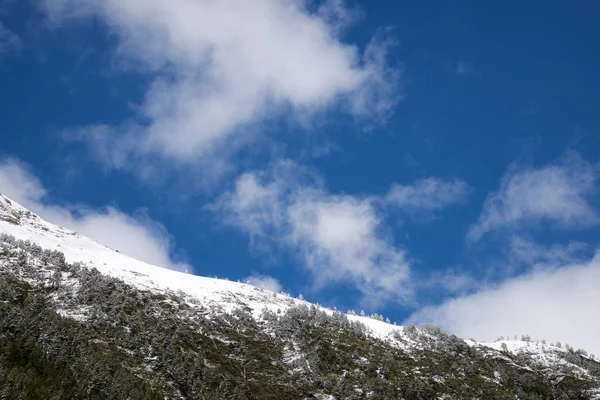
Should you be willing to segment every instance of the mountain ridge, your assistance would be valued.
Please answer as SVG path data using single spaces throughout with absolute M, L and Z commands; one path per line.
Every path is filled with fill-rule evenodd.
M 225 306 L 236 302 L 235 295 L 240 294 L 248 298 L 246 305 L 253 309 L 253 314 L 258 315 L 264 307 L 274 310 L 281 307 L 288 308 L 291 303 L 304 304 L 303 300 L 292 298 L 247 284 L 223 279 L 204 277 L 167 269 L 149 264 L 130 257 L 77 233 L 45 221 L 41 218 L 5 195 L 0 194 L 0 231 L 22 240 L 30 240 L 44 248 L 63 252 L 67 261 L 89 263 L 102 273 L 122 279 L 128 283 L 154 290 L 165 290 L 180 291 L 208 302 L 214 301 Z M 366 317 L 347 315 L 352 319 L 367 324 L 380 337 L 389 335 L 394 329 L 402 328 Z
M 16 371 L 36 376 L 48 368 L 60 371 L 60 382 L 78 382 L 79 398 L 151 398 L 149 392 L 163 398 L 318 398 L 326 399 L 359 398 L 446 398 L 571 398 L 600 399 L 600 364 L 585 353 L 529 340 L 480 343 L 445 334 L 434 326 L 395 326 L 372 318 L 344 314 L 246 284 L 191 275 L 154 266 L 135 260 L 86 237 L 47 222 L 12 200 L 0 194 L 0 270 L 6 287 L 0 285 L 0 311 L 4 313 L 5 331 L 39 338 L 37 342 L 25 345 L 12 336 L 0 335 L 0 382 L 5 379 L 11 389 L 14 382 L 2 375 L 2 361 Z M 56 360 L 74 360 L 98 368 L 105 364 L 115 370 L 101 373 L 108 377 L 116 371 L 123 375 L 120 385 L 128 388 L 128 396 L 120 397 L 114 386 L 56 364 Z M 65 329 L 75 337 L 88 337 L 83 352 L 68 350 L 68 357 L 54 347 Z M 201 374 L 191 376 L 181 368 L 189 357 Z M 267 388 L 279 388 L 286 396 L 272 397 L 259 381 L 264 374 Z M 31 355 L 40 352 L 54 355 L 37 361 L 41 366 L 31 369 Z M 49 335 L 37 322 L 40 313 L 49 326 L 58 327 Z M 8 355 L 17 350 L 21 364 L 3 358 L 3 347 Z M 14 312 L 29 329 L 20 328 L 12 322 Z M 168 351 L 155 348 L 168 341 L 175 343 Z M 100 397 L 91 394 L 89 385 L 99 385 Z M 218 380 L 226 382 L 225 387 L 211 387 Z M 38 304 L 41 310 L 28 308 L 28 302 Z M 18 349 L 31 348 L 26 358 Z M 108 356 L 95 354 L 99 346 Z M 132 375 L 128 368 L 129 363 L 137 372 Z M 164 331 L 173 330 L 171 339 Z M 137 392 L 139 384 L 146 389 Z

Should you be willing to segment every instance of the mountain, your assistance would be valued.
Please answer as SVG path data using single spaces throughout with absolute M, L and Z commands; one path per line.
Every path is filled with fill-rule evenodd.
M 480 343 L 448 335 L 432 325 L 398 327 L 373 318 L 345 314 L 247 284 L 190 275 L 142 263 L 81 235 L 49 223 L 5 196 L 0 196 L 0 399 L 423 399 L 600 399 L 600 363 L 584 352 L 528 339 Z

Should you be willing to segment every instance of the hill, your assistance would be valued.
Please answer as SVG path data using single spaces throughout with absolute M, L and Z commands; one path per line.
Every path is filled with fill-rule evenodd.
M 0 399 L 410 399 L 600 399 L 600 363 L 584 352 L 529 340 L 480 343 L 448 335 L 432 325 L 397 327 L 375 319 L 342 313 L 242 283 L 194 276 L 145 264 L 69 230 L 50 224 L 6 197 L 0 195 Z

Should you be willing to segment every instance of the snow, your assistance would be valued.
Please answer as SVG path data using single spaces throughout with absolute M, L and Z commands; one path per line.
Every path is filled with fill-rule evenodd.
M 560 365 L 569 366 L 583 376 L 587 377 L 591 377 L 586 370 L 569 362 L 562 356 L 569 351 L 567 349 L 538 341 L 506 340 L 499 340 L 492 343 L 476 343 L 472 342 L 469 344 L 483 348 L 489 348 L 501 352 L 505 351 L 503 345 L 506 347 L 506 351 L 514 355 L 524 354 L 539 365 L 550 366 Z
M 84 312 L 75 312 L 70 310 L 58 309 L 57 311 L 59 315 L 63 316 L 64 317 L 73 319 L 80 322 L 85 322 L 87 319 L 87 314 Z
M 203 277 L 157 267 L 129 257 L 77 233 L 47 222 L 15 202 L 0 194 L 0 231 L 22 240 L 28 240 L 46 249 L 57 250 L 63 253 L 68 262 L 80 262 L 90 267 L 96 268 L 100 273 L 114 277 L 141 289 L 159 292 L 172 291 L 182 296 L 190 307 L 200 304 L 207 308 L 216 307 L 229 313 L 238 307 L 249 307 L 254 317 L 258 319 L 265 307 L 274 312 L 286 310 L 295 305 L 312 306 L 309 302 L 242 283 L 219 279 Z M 506 349 L 513 354 L 527 353 L 541 363 L 548 365 L 566 362 L 559 355 L 566 350 L 539 342 L 511 341 L 499 341 L 492 343 L 482 343 L 464 340 L 470 345 L 498 353 L 503 351 L 502 344 L 506 345 Z M 367 327 L 371 336 L 384 340 L 398 347 L 419 347 L 420 344 L 411 339 L 403 332 L 404 328 L 375 319 L 356 315 L 346 314 L 348 320 L 362 323 Z M 82 320 L 86 317 L 84 310 L 80 313 L 71 313 L 61 310 L 62 315 Z M 319 307 L 323 311 L 332 314 L 335 310 Z
M 45 248 L 63 252 L 67 261 L 84 263 L 104 274 L 119 278 L 132 285 L 151 290 L 171 290 L 175 292 L 181 291 L 186 294 L 208 302 L 214 301 L 227 308 L 231 305 L 238 303 L 239 297 L 243 295 L 243 300 L 254 309 L 261 309 L 266 305 L 271 305 L 275 302 L 282 306 L 287 305 L 286 297 L 281 295 L 274 297 L 271 292 L 240 283 L 197 276 L 153 266 L 122 254 L 95 241 L 61 227 L 49 223 L 4 196 L 0 195 L 0 231 L 14 236 L 18 239 L 31 241 Z M 17 224 L 10 222 L 10 216 L 19 220 Z
M 600 389 L 594 389 L 588 392 L 589 397 L 590 395 L 590 400 L 600 400 Z
M 503 344 L 505 345 L 508 351 L 514 354 L 523 353 L 521 352 L 530 353 L 541 353 L 547 350 L 566 351 L 562 349 L 555 346 L 536 341 L 508 340 L 501 340 L 491 343 L 478 343 L 481 345 L 492 348 L 499 351 L 502 351 Z
M 250 285 L 226 280 L 198 276 L 154 266 L 127 256 L 77 233 L 56 225 L 49 223 L 12 200 L 0 194 L 0 231 L 22 240 L 28 240 L 46 249 L 57 250 L 64 253 L 66 260 L 71 263 L 78 262 L 97 269 L 100 273 L 121 279 L 125 282 L 141 289 L 156 291 L 172 291 L 192 298 L 187 301 L 191 305 L 198 302 L 208 307 L 213 305 L 229 312 L 241 306 L 248 306 L 252 311 L 253 317 L 258 318 L 264 308 L 276 312 L 279 308 L 283 311 L 295 305 L 304 304 L 310 307 L 311 303 Z M 367 317 L 348 315 L 349 320 L 360 322 L 367 326 L 372 336 L 382 339 L 391 339 L 391 334 L 396 330 L 401 331 L 401 327 Z M 333 314 L 333 310 L 321 308 L 325 312 Z
M 503 351 L 503 344 L 506 348 L 506 351 L 514 355 L 523 354 L 529 355 L 533 360 L 546 365 L 559 362 L 566 362 L 560 357 L 561 353 L 566 353 L 565 349 L 557 347 L 553 345 L 537 341 L 507 340 L 500 340 L 492 343 L 477 343 L 478 346 L 483 347 L 487 347 L 499 351 Z

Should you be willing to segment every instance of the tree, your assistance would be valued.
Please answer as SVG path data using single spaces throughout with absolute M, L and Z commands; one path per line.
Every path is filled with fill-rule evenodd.
M 412 324 L 408 324 L 404 326 L 403 331 L 408 337 L 412 339 L 416 339 L 417 335 L 417 331 L 416 327 Z

